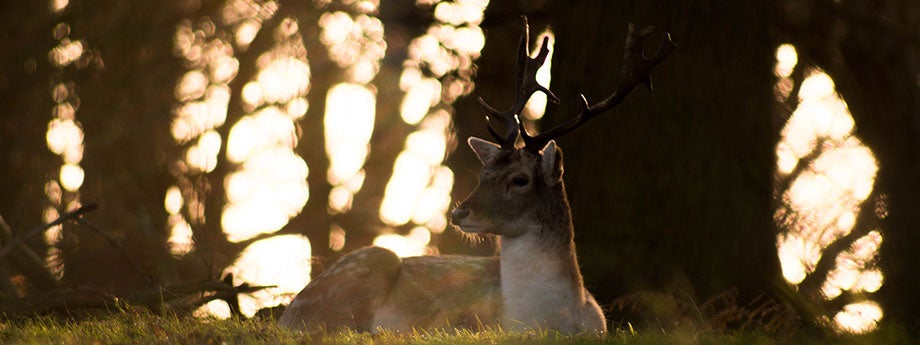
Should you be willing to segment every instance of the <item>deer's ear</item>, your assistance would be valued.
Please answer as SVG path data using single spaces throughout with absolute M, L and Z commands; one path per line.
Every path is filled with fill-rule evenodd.
M 480 161 L 484 164 L 490 161 L 497 156 L 500 150 L 500 146 L 494 143 L 490 142 L 486 140 L 475 137 L 470 137 L 468 140 L 468 144 L 477 156 Z
M 556 145 L 555 140 L 550 140 L 540 152 L 542 158 L 541 163 L 541 167 L 543 174 L 547 179 L 547 183 L 551 185 L 561 182 L 563 172 L 562 159 L 562 152 Z

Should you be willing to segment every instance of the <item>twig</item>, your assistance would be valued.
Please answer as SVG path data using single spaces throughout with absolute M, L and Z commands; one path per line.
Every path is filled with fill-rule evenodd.
M 214 297 L 218 298 L 224 301 L 228 306 L 232 315 L 237 318 L 242 319 L 246 317 L 241 313 L 241 308 L 239 302 L 238 293 L 234 291 L 230 293 L 222 293 L 220 292 L 216 293 Z M 229 286 L 233 286 L 233 273 L 227 273 L 222 280 L 223 283 Z M 249 286 L 245 283 L 240 286 Z
M 821 257 L 815 265 L 813 271 L 806 276 L 799 284 L 799 290 L 809 296 L 818 296 L 822 285 L 826 282 L 828 276 L 832 270 L 836 268 L 836 260 L 839 255 L 852 247 L 853 243 L 876 228 L 878 219 L 877 219 L 874 206 L 878 193 L 874 190 L 865 200 L 862 204 L 855 223 L 851 231 L 846 235 L 838 238 L 823 248 Z
M 31 316 L 66 310 L 70 312 L 82 309 L 107 309 L 117 305 L 128 306 L 140 306 L 155 312 L 176 311 L 190 311 L 213 300 L 220 299 L 232 294 L 250 293 L 275 286 L 251 286 L 244 284 L 233 286 L 218 280 L 210 280 L 201 282 L 189 282 L 167 287 L 157 287 L 137 292 L 118 294 L 95 289 L 82 288 L 64 289 L 25 297 L 14 303 L 0 306 L 0 316 L 10 317 L 25 316 Z M 190 301 L 185 298 L 195 294 L 206 294 L 210 294 L 196 298 Z
M 35 227 L 29 230 L 22 236 L 13 235 L 13 239 L 0 250 L 0 259 L 2 259 L 10 253 L 15 248 L 24 244 L 26 240 L 27 240 L 42 233 L 53 226 L 59 225 L 67 221 L 78 217 L 85 213 L 95 210 L 99 206 L 95 203 L 89 203 L 61 216 L 53 222 Z
M 786 98 L 784 103 L 789 110 L 789 113 L 784 122 L 787 122 L 792 113 L 799 105 L 799 93 L 806 76 L 806 65 L 803 61 L 799 61 L 794 67 L 789 77 L 791 79 L 793 86 Z
M 776 192 L 774 195 L 780 200 L 785 192 L 791 187 L 792 183 L 800 177 L 826 150 L 825 145 L 829 139 L 820 136 L 813 149 L 809 153 L 804 156 L 800 157 L 794 169 L 789 173 L 784 176 L 780 177 L 776 185 Z
M 6 259 L 0 257 L 0 262 L 7 261 L 14 267 L 19 269 L 39 290 L 50 290 L 58 288 L 61 285 L 57 278 L 48 271 L 42 259 L 28 246 L 21 245 L 14 248 L 18 255 L 13 255 Z M 13 242 L 14 237 L 12 229 L 0 215 L 0 244 Z
M 161 312 L 169 311 L 176 312 L 190 312 L 205 304 L 218 299 L 226 301 L 232 310 L 236 307 L 235 315 L 242 318 L 238 303 L 232 304 L 234 300 L 238 301 L 237 294 L 250 293 L 277 286 L 272 285 L 266 286 L 251 286 L 245 283 L 236 286 L 232 286 L 232 279 L 229 284 L 226 279 L 229 275 L 223 280 L 212 280 L 201 282 L 186 283 L 171 287 L 166 287 L 155 290 L 150 290 L 124 298 L 131 303 L 144 306 L 149 309 Z M 209 293 L 191 300 L 186 298 L 191 295 Z
M 121 243 L 111 235 L 104 231 L 94 224 L 82 218 L 76 218 L 75 221 L 80 224 L 85 226 L 94 231 L 111 243 L 114 247 L 118 249 L 121 253 L 128 261 L 144 278 L 148 284 L 154 284 L 154 278 L 147 272 Z

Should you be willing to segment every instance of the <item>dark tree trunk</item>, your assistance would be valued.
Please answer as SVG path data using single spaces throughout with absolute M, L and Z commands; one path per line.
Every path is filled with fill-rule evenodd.
M 22 231 L 42 223 L 42 210 L 46 203 L 44 184 L 50 179 L 55 178 L 54 171 L 60 161 L 46 146 L 45 133 L 52 118 L 51 77 L 56 71 L 49 61 L 48 52 L 57 43 L 50 34 L 55 22 L 47 7 L 47 3 L 30 2 L 26 4 L 10 2 L 0 6 L 0 46 L 5 50 L 0 56 L 0 99 L 5 109 L 0 115 L 0 171 L 3 177 L 0 181 L 0 214 L 14 229 Z
M 608 96 L 618 82 L 628 22 L 654 26 L 671 33 L 679 48 L 652 73 L 656 92 L 638 88 L 620 107 L 557 141 L 565 152 L 566 180 L 573 211 L 578 252 L 587 286 L 608 309 L 620 298 L 644 292 L 661 292 L 696 305 L 735 290 L 742 307 L 763 294 L 780 301 L 791 292 L 782 277 L 775 245 L 777 232 L 773 219 L 773 190 L 775 154 L 781 123 L 774 96 L 773 54 L 776 44 L 769 30 L 773 13 L 766 2 L 723 4 L 710 1 L 687 3 L 667 1 L 637 2 L 557 2 L 530 3 L 504 2 L 491 4 L 483 24 L 487 40 L 479 64 L 475 96 L 481 96 L 500 109 L 511 103 L 516 41 L 520 32 L 520 14 L 528 14 L 533 37 L 549 23 L 556 34 L 551 87 L 564 103 L 549 107 L 542 128 L 561 123 L 578 111 L 580 92 L 594 103 Z M 487 138 L 481 109 L 472 96 L 459 103 L 456 121 L 460 146 L 470 134 Z M 477 160 L 462 146 L 449 160 L 457 173 L 454 197 L 461 200 L 475 185 Z M 646 54 L 652 54 L 660 41 L 660 35 L 649 40 Z M 607 314 L 615 323 L 630 316 L 613 310 Z M 663 318 L 681 315 L 657 315 Z
M 163 206 L 164 192 L 173 180 L 167 170 L 173 144 L 169 128 L 174 84 L 182 72 L 179 62 L 172 54 L 172 36 L 176 22 L 184 15 L 173 2 L 125 3 L 117 2 L 77 3 L 66 11 L 74 13 L 71 37 L 85 39 L 88 47 L 98 57 L 88 69 L 74 76 L 78 96 L 82 99 L 76 117 L 86 131 L 84 160 L 80 163 L 86 172 L 86 179 L 80 190 L 83 202 L 99 202 L 99 214 L 86 217 L 128 249 L 127 253 L 120 250 L 108 239 L 89 227 L 74 225 L 68 229 L 80 239 L 65 246 L 65 281 L 75 285 L 91 284 L 120 290 L 149 286 L 150 278 L 166 272 L 156 272 L 155 260 L 147 260 L 164 254 L 166 236 L 166 212 Z M 132 260 L 145 262 L 144 273 L 131 264 Z
M 647 1 L 643 2 L 559 2 L 551 23 L 557 35 L 551 87 L 564 102 L 549 109 L 543 128 L 559 123 L 578 112 L 578 92 L 594 103 L 609 95 L 618 81 L 628 23 L 656 26 L 660 32 L 670 32 L 679 48 L 653 72 L 655 92 L 637 88 L 621 106 L 558 141 L 566 153 L 566 174 L 574 215 L 577 243 L 587 286 L 607 305 L 618 298 L 645 291 L 663 292 L 693 303 L 703 303 L 712 297 L 737 289 L 741 306 L 763 294 L 776 298 L 786 291 L 775 248 L 776 228 L 773 221 L 772 186 L 779 129 L 773 93 L 773 52 L 776 46 L 768 29 L 772 13 L 765 3 Z M 661 36 L 648 40 L 647 55 L 654 53 Z

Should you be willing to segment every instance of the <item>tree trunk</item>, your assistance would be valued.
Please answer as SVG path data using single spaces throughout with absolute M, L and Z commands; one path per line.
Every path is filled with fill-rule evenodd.
M 0 97 L 3 101 L 5 110 L 0 115 L 0 168 L 4 176 L 0 181 L 0 215 L 16 230 L 23 231 L 42 223 L 42 210 L 47 203 L 45 193 L 45 183 L 54 177 L 61 162 L 46 146 L 45 133 L 52 118 L 51 77 L 57 72 L 48 59 L 48 52 L 57 43 L 50 34 L 56 20 L 48 12 L 46 3 L 30 2 L 26 4 L 6 3 L 0 6 L 0 46 L 7 48 L 0 56 Z
M 131 259 L 96 230 L 80 225 L 65 227 L 65 231 L 76 235 L 78 242 L 68 242 L 64 249 L 65 281 L 74 285 L 91 284 L 116 290 L 139 288 L 152 284 L 147 277 L 155 274 L 156 262 L 142 260 L 165 255 L 166 225 L 166 212 L 163 206 L 164 192 L 173 180 L 168 171 L 170 155 L 176 155 L 169 128 L 170 105 L 174 103 L 173 86 L 182 71 L 179 62 L 172 54 L 172 36 L 175 24 L 184 14 L 171 2 L 151 2 L 144 5 L 108 1 L 103 3 L 74 3 L 67 11 L 74 14 L 71 37 L 85 39 L 88 47 L 98 59 L 87 70 L 73 74 L 78 96 L 82 100 L 75 116 L 83 125 L 85 133 L 85 151 L 82 163 L 86 178 L 80 191 L 83 202 L 98 202 L 101 210 L 87 218 L 130 250 Z M 145 273 L 130 264 L 131 260 L 145 261 Z
M 776 250 L 776 228 L 773 220 L 772 187 L 779 130 L 773 93 L 773 51 L 776 45 L 767 29 L 772 11 L 762 2 L 740 3 L 650 1 L 646 2 L 559 2 L 552 23 L 556 35 L 552 88 L 563 102 L 550 108 L 541 126 L 548 129 L 577 113 L 579 92 L 594 104 L 611 93 L 618 81 L 628 23 L 656 26 L 660 32 L 669 32 L 679 48 L 653 72 L 655 92 L 637 88 L 620 107 L 559 140 L 566 154 L 567 180 L 572 204 L 578 250 L 588 288 L 606 305 L 621 297 L 647 291 L 663 292 L 695 305 L 737 288 L 740 298 L 737 303 L 743 306 L 763 294 L 776 298 L 788 288 L 782 277 Z M 650 39 L 645 53 L 651 55 L 660 43 L 661 34 Z

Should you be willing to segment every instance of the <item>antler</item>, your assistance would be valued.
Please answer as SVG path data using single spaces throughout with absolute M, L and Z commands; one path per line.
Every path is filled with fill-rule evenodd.
M 517 116 L 525 106 L 531 95 L 538 91 L 545 93 L 552 102 L 558 103 L 559 99 L 548 89 L 538 84 L 536 80 L 536 72 L 543 64 L 548 54 L 548 38 L 544 37 L 539 51 L 536 57 L 530 59 L 528 50 L 529 34 L 529 28 L 526 16 L 522 16 L 524 29 L 519 41 L 516 74 L 516 88 L 517 92 L 516 99 L 511 108 L 505 111 L 498 111 L 487 103 L 483 98 L 479 96 L 479 102 L 488 112 L 505 126 L 505 133 L 501 134 L 492 124 L 490 116 L 486 116 L 488 130 L 503 148 L 513 148 L 518 134 L 518 127 L 520 122 Z
M 619 84 L 609 97 L 593 105 L 589 104 L 585 96 L 581 94 L 582 108 L 577 116 L 536 136 L 530 136 L 518 116 L 532 94 L 538 91 L 544 92 L 552 102 L 559 103 L 559 99 L 551 91 L 536 82 L 536 72 L 543 64 L 548 54 L 548 38 L 544 38 L 537 56 L 531 59 L 528 52 L 529 30 L 527 18 L 523 15 L 524 31 L 519 42 L 516 75 L 516 85 L 517 95 L 514 104 L 507 111 L 498 111 L 480 97 L 479 101 L 488 112 L 505 126 L 505 133 L 501 134 L 492 124 L 490 115 L 486 117 L 488 130 L 503 148 L 513 148 L 519 131 L 525 143 L 525 149 L 534 152 L 541 150 L 548 142 L 565 134 L 580 126 L 592 118 L 618 106 L 637 85 L 645 84 L 651 92 L 653 88 L 650 72 L 673 52 L 676 46 L 667 32 L 658 50 L 652 57 L 646 58 L 642 52 L 643 43 L 654 30 L 654 26 L 638 27 L 633 24 L 629 24 L 623 67 Z
M 638 28 L 633 24 L 629 24 L 629 29 L 626 41 L 624 64 L 621 73 L 621 79 L 618 85 L 611 95 L 602 101 L 591 106 L 582 94 L 582 109 L 577 116 L 562 124 L 533 137 L 528 134 L 522 124 L 519 122 L 520 131 L 525 143 L 525 149 L 534 152 L 538 152 L 551 140 L 561 136 L 573 130 L 598 115 L 614 108 L 621 103 L 632 90 L 639 85 L 645 84 L 651 92 L 653 88 L 650 72 L 660 63 L 672 53 L 676 46 L 667 32 L 656 54 L 649 58 L 645 57 L 642 52 L 642 47 L 645 41 L 654 29 L 654 25 Z

